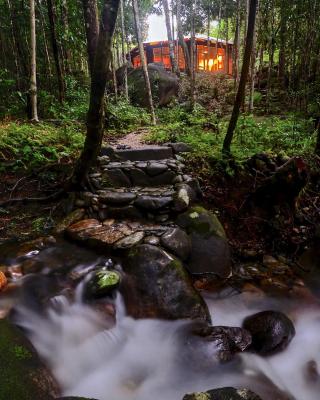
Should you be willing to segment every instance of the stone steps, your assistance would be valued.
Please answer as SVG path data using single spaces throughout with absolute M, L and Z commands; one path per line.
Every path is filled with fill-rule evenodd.
M 104 251 L 121 250 L 128 249 L 138 244 L 149 244 L 156 245 L 160 244 L 161 238 L 165 234 L 170 233 L 177 228 L 175 224 L 171 223 L 161 224 L 157 224 L 138 222 L 122 219 L 118 220 L 112 219 L 108 219 L 102 222 L 95 219 L 87 219 L 74 224 L 67 228 L 66 233 L 67 237 L 91 248 L 99 249 Z
M 103 190 L 98 190 L 94 193 L 88 192 L 81 193 L 76 202 L 76 206 L 81 207 L 87 207 L 87 212 L 89 217 L 98 219 L 102 221 L 108 218 L 124 218 L 144 220 L 151 220 L 159 222 L 164 222 L 175 216 L 176 213 L 186 210 L 189 206 L 195 202 L 198 196 L 197 191 L 192 187 L 197 183 L 190 178 L 188 183 L 182 183 L 174 185 L 165 185 L 158 187 L 137 187 L 107 188 Z

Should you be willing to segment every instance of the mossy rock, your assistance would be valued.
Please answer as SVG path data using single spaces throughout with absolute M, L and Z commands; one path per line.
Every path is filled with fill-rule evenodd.
M 189 259 L 187 261 L 187 267 L 190 273 L 196 275 L 210 275 L 225 279 L 231 275 L 231 262 L 230 251 L 225 232 L 223 227 L 216 215 L 200 206 L 196 206 L 191 208 L 186 212 L 177 217 L 176 223 L 188 233 L 191 240 L 191 246 L 192 248 Z
M 117 289 L 121 281 L 121 277 L 119 273 L 115 271 L 111 271 L 106 269 L 102 269 L 95 272 L 93 276 L 89 281 L 86 286 L 85 294 L 87 298 L 100 298 L 108 295 L 112 293 L 116 289 Z
M 123 267 L 126 274 L 121 287 L 127 309 L 128 314 L 136 318 L 190 319 L 198 319 L 210 321 L 210 316 L 205 302 L 193 286 L 189 275 L 179 260 L 159 247 L 145 244 L 146 245 L 139 245 L 132 249 L 123 263 Z
M 21 330 L 4 318 L 0 323 L 0 399 L 7 400 L 52 400 L 59 396 L 59 390 L 57 384 L 49 371 L 41 361 L 32 345 L 29 341 L 23 334 Z
M 226 239 L 226 235 L 223 227 L 216 215 L 211 212 L 200 206 L 194 206 L 184 213 L 178 216 L 177 220 L 177 224 L 183 228 L 187 230 L 188 233 L 197 233 L 202 236 L 208 238 L 212 236 L 218 237 L 222 239 Z

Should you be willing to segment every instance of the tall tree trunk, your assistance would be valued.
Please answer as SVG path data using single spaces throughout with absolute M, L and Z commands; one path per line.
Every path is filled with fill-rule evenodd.
M 223 144 L 223 148 L 222 150 L 225 155 L 230 155 L 230 149 L 234 133 L 237 123 L 240 112 L 240 108 L 245 96 L 245 89 L 248 76 L 253 45 L 253 41 L 255 28 L 256 12 L 258 0 L 250 0 L 249 15 L 247 33 L 245 50 L 244 57 L 239 85 L 238 90 L 228 128 Z
M 152 124 L 156 125 L 156 120 L 153 102 L 152 95 L 151 87 L 149 77 L 147 65 L 142 38 L 140 23 L 138 0 L 132 0 L 133 8 L 137 40 L 139 48 L 139 52 L 142 66 L 147 94 L 148 98 L 149 108 L 151 116 Z
M 66 0 L 62 0 L 61 3 L 61 13 L 63 29 L 63 38 L 62 45 L 64 60 L 64 65 L 66 73 L 71 73 L 71 55 L 69 45 L 69 28 L 68 13 L 68 9 Z
M 279 79 L 282 85 L 283 87 L 284 85 L 285 72 L 286 64 L 286 39 L 287 23 L 287 19 L 285 10 L 286 2 L 283 0 L 281 1 L 280 12 L 280 39 L 279 60 Z
M 182 32 L 181 13 L 181 0 L 177 0 L 176 2 L 177 12 L 176 10 L 177 22 L 177 32 L 179 40 L 180 45 L 183 51 L 185 62 L 185 71 L 190 78 L 192 74 L 190 56 L 189 51 L 186 43 L 184 39 L 183 30 Z
M 46 34 L 44 19 L 44 15 L 43 14 L 40 0 L 38 0 L 37 4 L 40 16 L 40 20 L 42 33 L 44 46 L 45 51 L 46 61 L 48 73 L 49 88 L 51 89 L 52 70 L 51 67 L 51 60 L 49 52 Z
M 207 52 L 206 61 L 206 65 L 205 69 L 208 70 L 209 70 L 209 66 L 210 52 L 210 47 L 211 43 L 210 36 L 210 18 L 211 20 L 210 6 L 208 6 L 207 15 Z
M 216 58 L 218 63 L 217 66 L 217 70 L 219 70 L 218 53 L 219 43 L 219 39 L 221 26 L 221 22 L 222 6 L 222 0 L 220 0 L 219 2 L 219 6 L 218 23 L 218 28 L 216 42 Z
M 192 0 L 191 5 L 191 32 L 190 51 L 191 55 L 190 59 L 191 63 L 191 74 L 192 72 L 191 79 L 191 106 L 193 110 L 195 105 L 196 99 L 196 92 L 195 94 L 196 89 L 195 86 L 197 62 L 196 57 L 196 50 L 195 29 L 195 18 L 196 0 Z
M 124 87 L 125 97 L 127 101 L 129 99 L 128 92 L 128 65 L 126 57 L 125 46 L 126 33 L 125 30 L 124 13 L 123 0 L 120 0 L 120 8 L 121 28 L 121 35 L 122 51 L 122 55 L 124 66 Z
M 238 85 L 239 81 L 240 58 L 239 56 L 240 46 L 240 0 L 237 0 L 237 4 L 236 25 L 235 29 L 234 48 L 234 67 L 233 65 L 234 73 L 234 85 L 235 89 Z
M 229 44 L 228 46 L 229 38 L 229 23 L 228 14 L 227 1 L 226 4 L 226 10 L 225 8 L 226 16 L 226 41 L 225 58 L 225 69 L 227 74 L 229 74 Z
M 90 74 L 91 76 L 94 68 L 94 63 L 99 33 L 99 21 L 97 4 L 97 0 L 82 0 L 83 9 L 85 25 L 87 44 L 88 61 Z
M 30 86 L 31 108 L 31 120 L 37 122 L 39 121 L 38 117 L 37 106 L 37 88 L 36 65 L 36 30 L 35 7 L 35 0 L 30 0 L 30 33 L 31 53 L 30 72 L 31 70 L 30 79 Z
M 87 118 L 87 132 L 84 147 L 75 169 L 73 176 L 73 182 L 75 186 L 83 186 L 90 168 L 96 163 L 101 147 L 103 137 L 104 117 L 104 103 L 107 78 L 111 59 L 112 43 L 112 39 L 117 18 L 119 4 L 119 0 L 105 0 L 102 9 L 102 14 L 96 50 L 96 54 L 91 73 L 91 80 L 90 103 Z
M 249 101 L 248 108 L 250 113 L 252 113 L 254 108 L 254 93 L 255 85 L 256 57 L 256 49 L 257 35 L 256 24 L 254 30 L 253 46 L 251 58 L 250 75 L 249 99 Z M 257 0 L 257 8 L 256 13 L 258 19 L 259 9 L 259 0 Z
M 178 75 L 179 75 L 179 73 L 175 57 L 174 48 L 174 44 L 172 35 L 171 26 L 170 16 L 169 9 L 168 0 L 162 0 L 163 7 L 165 16 L 166 27 L 168 40 L 169 52 L 171 67 L 172 71 Z
M 111 55 L 111 61 L 110 61 L 112 77 L 114 93 L 115 95 L 115 100 L 117 104 L 118 98 L 118 88 L 117 84 L 116 71 L 114 63 L 114 53 L 112 50 Z
M 65 84 L 63 71 L 61 63 L 61 59 L 58 42 L 57 38 L 56 21 L 56 12 L 55 7 L 53 1 L 55 0 L 47 0 L 48 14 L 50 26 L 51 37 L 51 41 L 55 63 L 57 75 L 58 82 L 59 96 L 59 100 L 61 103 L 64 101 L 65 93 Z

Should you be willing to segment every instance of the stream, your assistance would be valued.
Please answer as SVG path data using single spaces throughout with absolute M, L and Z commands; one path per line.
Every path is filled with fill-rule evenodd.
M 295 324 L 296 334 L 288 348 L 274 356 L 262 357 L 249 353 L 241 353 L 235 362 L 216 365 L 205 371 L 198 371 L 183 355 L 183 348 L 179 343 L 179 329 L 185 321 L 168 321 L 149 319 L 135 320 L 127 315 L 121 296 L 109 300 L 110 304 L 101 304 L 97 308 L 83 302 L 83 291 L 87 273 L 102 263 L 111 263 L 108 259 L 65 242 L 59 242 L 40 251 L 31 251 L 18 257 L 7 252 L 1 261 L 7 265 L 12 274 L 12 285 L 24 288 L 19 291 L 11 290 L 0 296 L 0 311 L 3 316 L 9 307 L 14 306 L 14 321 L 25 329 L 34 346 L 50 368 L 62 388 L 64 395 L 84 396 L 101 400 L 181 400 L 186 393 L 228 386 L 249 388 L 257 393 L 264 400 L 290 399 L 303 400 L 319 400 L 320 379 L 310 372 L 310 364 L 315 371 L 320 365 L 320 312 L 318 307 L 301 300 L 289 301 L 282 298 L 262 297 L 252 293 L 239 293 L 229 287 L 217 294 L 208 293 L 204 296 L 210 311 L 213 325 L 240 326 L 245 317 L 263 310 L 277 310 L 285 312 Z M 58 283 L 59 289 L 46 297 L 45 305 L 39 306 L 39 298 L 46 289 L 49 293 Z M 36 272 L 22 277 L 20 270 L 21 264 Z M 114 325 L 114 313 L 115 309 L 116 321 Z

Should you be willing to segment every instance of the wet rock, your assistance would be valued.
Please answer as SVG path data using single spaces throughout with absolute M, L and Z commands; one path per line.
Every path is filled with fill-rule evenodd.
M 176 176 L 175 172 L 167 170 L 163 173 L 153 177 L 151 181 L 152 186 L 168 185 L 172 184 Z
M 182 185 L 177 185 L 177 189 L 174 196 L 173 200 L 174 204 L 173 209 L 178 212 L 182 212 L 188 209 L 188 208 L 196 199 L 196 194 L 192 188 L 189 185 L 185 184 L 180 184 Z
M 127 186 L 125 187 L 131 186 L 131 184 L 130 180 L 122 170 L 118 168 L 114 168 L 116 169 L 111 169 L 106 171 L 103 175 L 103 177 L 104 183 L 108 183 L 108 182 L 116 186 Z
M 230 387 L 225 387 L 227 388 L 222 388 L 210 390 L 206 392 L 199 392 L 185 395 L 182 400 L 262 400 L 258 395 L 247 389 L 237 389 Z
M 160 244 L 160 240 L 157 236 L 151 235 L 146 237 L 145 236 L 144 243 L 147 244 L 154 245 L 156 246 Z
M 138 168 L 132 168 L 127 172 L 129 172 L 130 178 L 132 182 L 133 185 L 144 186 L 146 186 L 150 184 L 150 180 L 151 178 L 142 170 Z
M 144 218 L 143 217 L 143 216 L 140 212 L 135 206 L 131 205 L 127 206 L 119 207 L 110 207 L 103 211 L 103 218 L 100 219 L 105 219 L 110 217 L 119 218 L 140 219 Z
M 161 242 L 162 246 L 178 257 L 182 260 L 186 260 L 189 256 L 191 251 L 191 241 L 189 237 L 186 232 L 179 228 L 174 229 L 169 231 L 161 236 Z
M 181 227 L 186 230 L 190 237 L 192 248 L 190 257 L 187 264 L 188 270 L 193 274 L 211 274 L 223 278 L 229 277 L 231 273 L 231 265 L 230 252 L 224 229 L 216 216 L 209 211 L 201 207 L 193 207 L 186 212 L 178 216 L 176 223 Z
M 285 349 L 289 345 L 295 334 L 295 329 L 293 323 L 286 315 L 281 312 L 273 311 L 263 311 L 246 318 L 243 323 L 243 328 L 249 331 L 252 336 L 252 342 L 251 349 L 261 355 L 268 356 L 279 352 Z
M 221 363 L 230 362 L 238 352 L 242 352 L 250 346 L 252 339 L 250 333 L 244 329 L 237 327 L 211 326 L 202 322 L 192 322 L 185 325 L 180 328 L 179 336 L 181 345 L 182 363 L 187 362 L 191 365 L 193 369 L 202 370 L 209 369 L 214 367 Z
M 191 152 L 192 150 L 191 146 L 185 143 L 181 142 L 176 142 L 178 143 L 168 143 L 169 146 L 172 147 L 173 151 L 177 154 L 178 153 L 187 152 Z
M 81 209 L 77 209 L 73 211 L 59 222 L 55 228 L 55 232 L 59 234 L 60 233 L 61 233 L 69 226 L 76 222 L 77 222 L 83 218 L 85 214 L 85 211 L 82 207 Z
M 113 248 L 116 249 L 125 249 L 130 248 L 136 245 L 142 241 L 144 237 L 144 232 L 140 231 L 139 231 L 132 234 L 121 239 L 114 244 Z
M 112 293 L 116 289 L 117 289 L 120 283 L 121 278 L 118 272 L 114 271 L 110 271 L 105 269 L 101 269 L 101 270 L 94 272 L 94 274 L 87 284 L 85 290 L 85 297 L 90 299 L 91 298 L 100 298 L 108 295 Z
M 158 196 L 160 197 L 154 196 L 141 196 L 136 200 L 135 204 L 136 206 L 144 209 L 153 211 L 169 206 L 172 201 L 172 197 L 164 197 Z
M 67 397 L 62 397 L 58 399 L 55 400 L 96 400 L 98 399 L 89 398 L 81 397 L 69 396 Z
M 0 291 L 1 291 L 6 288 L 6 287 L 8 283 L 6 276 L 4 273 L 5 272 L 0 271 Z
M 146 169 L 147 174 L 150 176 L 156 176 L 165 172 L 168 168 L 166 164 L 158 163 L 150 163 Z
M 0 398 L 4 400 L 52 400 L 59 396 L 59 389 L 57 384 L 48 370 L 41 361 L 32 345 L 18 328 L 7 320 L 0 320 Z
M 157 160 L 170 159 L 173 155 L 172 148 L 167 146 L 153 146 L 149 145 L 142 148 L 134 149 L 113 150 L 113 157 L 119 159 L 133 161 L 142 161 Z
M 155 246 L 143 244 L 131 249 L 130 253 L 123 263 L 123 267 L 126 275 L 121 288 L 126 305 L 128 314 L 136 318 L 193 319 L 200 319 L 210 321 L 210 316 L 206 304 L 194 288 L 190 279 L 181 262 L 176 259 L 163 250 Z
M 99 196 L 101 203 L 113 205 L 124 205 L 128 204 L 136 198 L 136 194 L 129 192 L 107 192 L 104 194 Z

